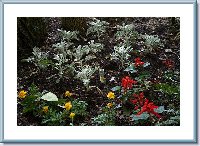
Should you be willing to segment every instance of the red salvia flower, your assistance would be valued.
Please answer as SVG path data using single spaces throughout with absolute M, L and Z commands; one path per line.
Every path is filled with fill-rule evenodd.
M 140 107 L 144 105 L 144 99 L 145 101 L 144 94 L 143 92 L 140 92 L 138 95 L 134 93 L 133 95 L 134 99 L 130 99 L 130 102 L 135 105 L 135 108 L 134 109 L 136 110 Z
M 136 67 L 140 66 L 144 64 L 144 61 L 143 63 L 139 57 L 134 59 L 135 63 L 134 66 L 135 64 L 135 68 Z
M 136 104 L 137 104 L 138 100 L 136 99 L 132 100 L 134 99 L 130 99 L 131 103 Z
M 139 92 L 139 97 L 140 99 L 144 98 L 144 93 L 142 91 L 140 94 Z
M 128 76 L 127 76 L 123 78 L 122 79 L 122 88 L 123 86 L 124 90 L 131 89 L 134 83 L 135 84 L 138 82 L 132 79 Z
M 174 67 L 174 63 L 171 59 L 167 59 L 163 61 L 163 64 L 165 64 L 165 66 L 169 68 L 173 68 Z
M 146 98 L 143 106 L 140 112 L 137 113 L 137 115 L 141 115 L 142 113 L 146 112 L 150 113 L 154 115 L 158 118 L 161 118 L 161 116 L 153 110 L 159 107 L 157 106 L 155 106 L 153 102 L 149 102 L 148 98 L 147 100 Z
M 136 106 L 135 105 L 134 110 L 136 110 L 140 107 L 138 106 Z
M 133 96 L 133 97 L 138 98 L 138 95 L 134 93 Z
M 136 99 L 130 99 L 131 103 L 135 104 L 139 103 L 142 107 L 144 100 L 144 93 L 142 92 L 140 93 L 137 95 L 138 94 L 133 94 L 133 97 Z

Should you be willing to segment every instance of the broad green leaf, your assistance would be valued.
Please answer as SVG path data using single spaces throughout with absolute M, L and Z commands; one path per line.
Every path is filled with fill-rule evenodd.
M 160 106 L 156 109 L 153 110 L 158 113 L 162 113 L 165 109 L 164 110 L 164 106 Z
M 111 89 L 112 91 L 116 91 L 121 90 L 121 86 L 116 86 Z
M 66 103 L 67 99 L 58 99 L 58 104 L 62 104 Z
M 137 70 L 135 70 L 135 68 L 133 64 L 132 64 L 123 71 L 125 71 L 133 73 L 137 72 Z
M 141 72 L 139 76 L 140 81 L 141 80 L 146 79 L 150 77 L 150 72 L 146 71 L 142 72 Z
M 40 98 L 47 101 L 58 101 L 58 99 L 56 95 L 50 92 L 47 93 Z
M 149 114 L 145 112 L 140 115 L 133 115 L 129 116 L 131 117 L 133 121 L 141 120 L 145 120 L 149 118 Z

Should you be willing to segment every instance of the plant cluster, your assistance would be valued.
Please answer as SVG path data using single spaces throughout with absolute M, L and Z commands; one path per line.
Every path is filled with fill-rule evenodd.
M 91 39 L 83 43 L 79 43 L 79 31 L 69 31 L 58 29 L 60 36 L 60 42 L 53 44 L 46 52 L 37 47 L 33 47 L 33 56 L 23 60 L 34 64 L 37 68 L 38 72 L 43 73 L 45 68 L 47 72 L 49 68 L 54 71 L 46 79 L 60 84 L 61 80 L 80 81 L 84 88 L 82 92 L 86 93 L 84 98 L 78 96 L 78 90 L 71 91 L 67 90 L 67 83 L 62 86 L 66 86 L 66 93 L 53 93 L 50 91 L 41 91 L 36 85 L 32 84 L 27 90 L 23 89 L 18 91 L 18 104 L 22 106 L 23 110 L 23 114 L 30 113 L 39 118 L 41 125 L 84 125 L 107 126 L 121 125 L 120 121 L 125 121 L 126 125 L 178 125 L 180 121 L 180 114 L 179 107 L 175 107 L 174 101 L 167 105 L 165 104 L 164 99 L 179 101 L 179 72 L 175 71 L 175 64 L 173 60 L 167 58 L 160 61 L 166 71 L 159 73 L 163 81 L 152 80 L 154 74 L 149 71 L 153 66 L 148 58 L 144 57 L 144 54 L 151 56 L 158 47 L 162 47 L 161 39 L 156 35 L 139 34 L 135 29 L 134 25 L 124 23 L 113 28 L 117 31 L 113 36 L 115 41 L 110 43 L 111 45 L 106 44 L 103 38 L 107 34 L 108 22 L 100 20 L 96 18 L 92 18 L 88 23 L 88 28 L 86 36 Z M 101 58 L 98 55 L 106 51 L 106 62 L 116 61 L 119 69 L 120 76 L 116 79 L 114 73 L 108 77 L 108 70 L 101 65 Z M 92 99 L 88 98 L 88 93 L 95 92 L 99 93 L 104 102 L 100 105 L 96 104 L 98 99 L 94 103 L 97 105 L 91 105 Z M 143 40 L 145 48 L 133 48 L 136 44 L 137 40 Z M 90 115 L 91 106 L 97 107 L 95 115 Z M 94 82 L 100 82 L 94 86 Z M 113 47 L 107 48 L 109 46 Z M 100 61 L 95 61 L 99 59 Z
M 51 92 L 47 92 L 41 93 L 37 87 L 33 83 L 27 91 L 22 90 L 18 92 L 19 102 L 23 107 L 23 114 L 30 113 L 31 113 L 36 117 L 41 119 L 41 124 L 44 125 L 56 126 L 65 125 L 74 125 L 74 119 L 76 119 L 76 117 L 83 117 L 88 114 L 87 113 L 87 104 L 86 102 L 74 97 L 72 97 L 73 94 L 68 91 L 67 91 L 62 95 L 64 96 L 58 98 L 55 94 Z

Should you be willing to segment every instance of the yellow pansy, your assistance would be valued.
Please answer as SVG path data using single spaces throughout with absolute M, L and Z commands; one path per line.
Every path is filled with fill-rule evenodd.
M 71 112 L 69 116 L 72 120 L 73 119 L 75 115 L 75 113 Z
M 72 96 L 72 92 L 71 94 L 70 91 L 66 91 L 65 93 L 65 97 L 69 97 Z
M 25 98 L 27 93 L 26 91 L 22 90 L 21 90 L 18 95 L 19 98 Z
M 107 95 L 108 98 L 110 99 L 114 99 L 115 98 L 115 94 L 113 92 L 109 92 Z
M 72 107 L 72 105 L 70 101 L 66 103 L 65 106 L 66 110 L 68 110 L 69 111 Z
M 44 106 L 43 108 L 43 112 L 47 113 L 48 111 L 48 107 L 50 106 Z

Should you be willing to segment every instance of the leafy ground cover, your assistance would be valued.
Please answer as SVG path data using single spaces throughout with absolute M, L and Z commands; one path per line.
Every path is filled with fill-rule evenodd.
M 141 18 L 136 18 L 43 18 L 48 32 L 45 37 L 46 39 L 42 45 L 33 47 L 26 52 L 18 46 L 18 75 L 17 79 L 18 83 L 17 88 L 18 126 L 32 125 L 37 126 L 41 125 L 46 126 L 176 126 L 180 125 L 180 53 L 180 22 L 179 18 L 172 18 L 168 17 L 164 18 Z M 24 38 L 20 38 L 21 31 L 25 29 L 23 25 L 18 28 L 18 42 Z M 40 22 L 30 29 L 38 30 Z M 71 26 L 68 24 L 70 19 Z M 18 18 L 18 21 L 23 18 Z

